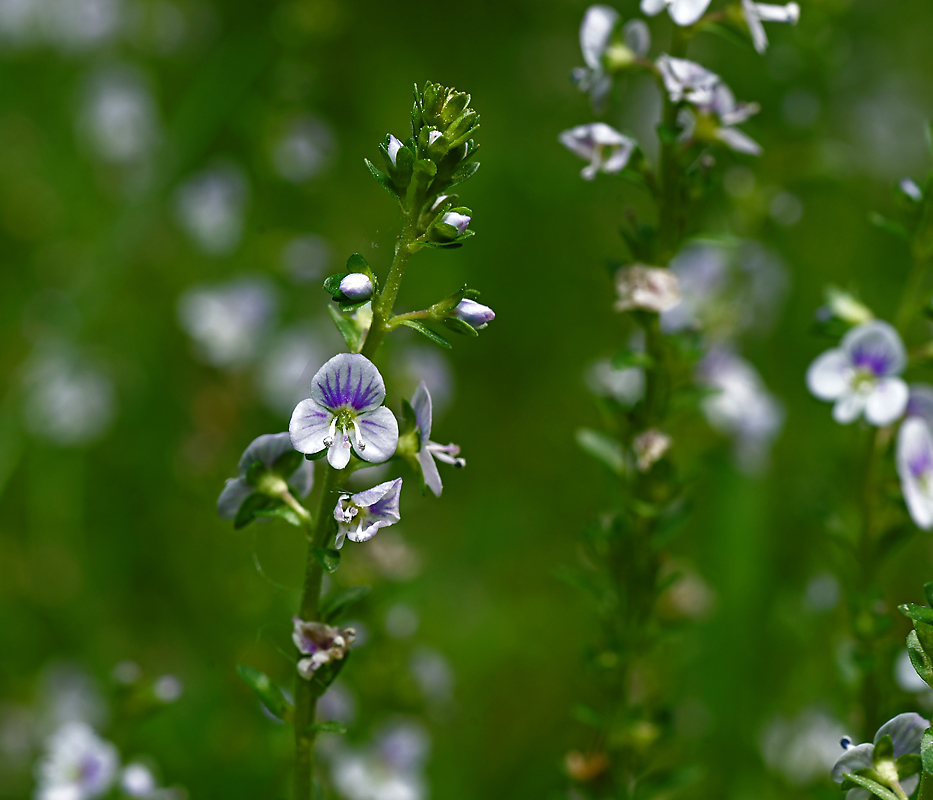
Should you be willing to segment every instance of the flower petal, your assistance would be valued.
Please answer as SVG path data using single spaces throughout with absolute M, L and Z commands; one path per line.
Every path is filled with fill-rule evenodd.
M 703 16 L 710 4 L 711 0 L 673 0 L 669 8 L 669 13 L 674 22 L 681 26 L 689 26 L 694 24 Z
M 766 3 L 754 3 L 755 8 L 757 15 L 762 21 L 767 22 L 783 23 L 794 25 L 798 23 L 800 15 L 800 6 L 795 2 L 791 2 L 784 5 L 778 5 Z
M 442 481 L 435 461 L 431 453 L 425 446 L 425 442 L 423 439 L 422 448 L 417 455 L 417 459 L 421 467 L 423 477 L 425 484 L 432 492 L 436 497 L 440 497 L 442 492 Z
M 308 398 L 298 403 L 292 415 L 289 426 L 289 435 L 294 449 L 306 454 L 313 454 L 318 453 L 325 449 L 324 439 L 329 435 L 329 429 L 333 416 L 312 399 Z
M 871 425 L 882 426 L 890 424 L 899 418 L 904 412 L 907 406 L 909 395 L 908 385 L 902 379 L 895 377 L 879 379 L 874 389 L 867 398 L 865 412 L 866 419 Z
M 849 424 L 855 421 L 861 414 L 865 406 L 865 397 L 857 393 L 853 392 L 844 395 L 838 400 L 834 406 L 832 414 L 835 421 L 841 424 Z
M 927 424 L 919 418 L 913 417 L 906 420 L 899 429 L 897 441 L 896 464 L 906 505 L 912 519 L 917 526 L 926 530 L 933 528 L 933 496 L 927 487 L 933 488 L 928 481 L 933 471 L 933 437 Z
M 393 456 L 397 447 L 399 434 L 397 421 L 393 413 L 387 407 L 380 407 L 372 411 L 361 414 L 356 418 L 361 430 L 361 438 L 366 447 L 356 454 L 362 459 L 371 463 L 382 463 Z
M 906 413 L 909 416 L 914 416 L 919 417 L 927 421 L 928 423 L 933 424 L 933 386 L 921 383 L 909 384 L 909 398 Z
M 335 356 L 325 363 L 312 379 L 311 388 L 311 399 L 330 411 L 335 411 L 342 408 L 350 408 L 359 413 L 375 409 L 382 405 L 385 398 L 385 386 L 381 374 L 371 361 L 360 354 L 343 353 Z
M 244 478 L 250 466 L 256 461 L 260 461 L 270 468 L 280 456 L 293 449 L 291 439 L 288 433 L 280 433 L 278 434 L 265 434 L 258 437 L 249 444 L 240 459 L 238 465 L 238 474 Z
M 818 356 L 811 364 L 807 371 L 806 378 L 806 383 L 809 390 L 814 396 L 822 400 L 836 400 L 850 390 L 853 370 L 850 362 L 845 352 L 840 349 L 831 349 Z
M 906 351 L 899 335 L 891 325 L 879 320 L 873 320 L 862 324 L 849 331 L 842 340 L 840 347 L 848 354 L 850 360 L 855 367 L 868 370 L 878 376 L 899 374 L 906 365 Z
M 619 13 L 614 9 L 605 5 L 595 5 L 589 7 L 585 13 L 580 29 L 580 45 L 584 60 L 591 69 L 599 71 L 602 67 L 602 58 L 608 45 L 613 30 L 619 19 Z
M 643 20 L 636 19 L 628 21 L 623 29 L 623 36 L 628 47 L 640 58 L 645 56 L 650 49 L 651 43 L 650 31 L 647 25 Z
M 766 53 L 768 42 L 767 36 L 755 3 L 750 0 L 742 0 L 742 6 L 746 20 L 755 50 L 761 54 Z
M 349 435 L 337 433 L 332 445 L 328 448 L 327 459 L 332 467 L 339 470 L 345 468 L 349 462 L 352 450 Z
M 898 759 L 902 755 L 909 753 L 919 754 L 922 736 L 925 730 L 930 727 L 930 722 L 916 713 L 910 712 L 897 715 L 880 727 L 873 740 L 877 743 L 879 739 L 886 735 L 891 735 L 894 751 L 894 758 Z
M 375 502 L 369 505 L 367 512 L 368 518 L 383 521 L 387 524 L 391 524 L 400 520 L 399 504 L 402 479 L 398 478 L 392 481 L 379 485 L 386 488 L 382 496 Z
M 648 16 L 655 16 L 663 11 L 669 4 L 671 0 L 641 0 L 640 8 L 643 13 Z
M 288 478 L 287 483 L 297 497 L 303 498 L 309 494 L 313 486 L 314 472 L 314 467 L 313 463 L 305 460 L 299 466 L 292 475 Z
M 870 743 L 867 743 L 848 747 L 835 763 L 832 769 L 832 779 L 838 783 L 842 783 L 844 775 L 865 767 L 872 768 L 874 765 L 872 757 L 874 745 Z
M 716 138 L 725 144 L 731 149 L 736 152 L 752 155 L 761 155 L 763 151 L 760 145 L 745 133 L 733 127 L 722 127 L 717 130 L 716 134 Z
M 256 490 L 242 478 L 228 478 L 218 498 L 217 505 L 218 514 L 221 519 L 230 520 L 234 519 L 244 500 Z
M 421 447 L 423 449 L 430 437 L 432 421 L 432 402 L 430 394 L 424 381 L 422 380 L 411 399 L 411 406 L 415 413 L 416 423 L 419 429 L 421 438 Z

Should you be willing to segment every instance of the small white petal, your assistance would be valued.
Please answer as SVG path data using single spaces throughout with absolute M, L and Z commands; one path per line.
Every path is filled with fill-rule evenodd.
M 627 46 L 639 57 L 644 57 L 650 49 L 651 43 L 650 31 L 647 25 L 643 20 L 635 19 L 626 23 L 623 29 L 623 35 Z
M 412 397 L 411 404 L 412 408 L 415 413 L 416 423 L 420 430 L 422 449 L 431 435 L 432 417 L 432 402 L 430 394 L 424 381 L 421 382 Z
M 734 151 L 751 155 L 761 155 L 762 149 L 760 145 L 740 130 L 730 127 L 722 127 L 716 133 L 716 137 Z
M 386 461 L 394 455 L 398 442 L 398 423 L 393 413 L 387 408 L 383 406 L 375 410 L 359 415 L 357 419 L 361 432 L 361 437 L 365 447 L 362 451 L 357 453 L 360 458 L 371 463 L 380 463 Z
M 836 400 L 849 391 L 853 374 L 853 368 L 845 352 L 840 349 L 830 349 L 819 356 L 811 363 L 806 375 L 806 381 L 809 391 L 816 397 L 822 400 Z
M 834 406 L 832 414 L 835 421 L 841 424 L 849 424 L 855 421 L 861 414 L 865 406 L 865 397 L 857 393 L 853 392 L 840 397 Z
M 933 482 L 924 483 L 923 478 L 933 478 L 933 436 L 928 425 L 921 419 L 914 417 L 906 420 L 899 429 L 897 440 L 896 463 L 906 504 L 911 517 L 918 526 L 927 530 L 933 527 Z
M 313 454 L 318 453 L 325 449 L 324 439 L 329 435 L 329 428 L 333 415 L 326 411 L 312 399 L 308 398 L 298 403 L 292 415 L 289 426 L 289 433 L 293 447 L 300 452 L 307 454 Z
M 643 13 L 648 16 L 654 16 L 662 12 L 669 4 L 671 0 L 641 0 L 640 8 Z
M 442 483 L 439 471 L 432 455 L 423 442 L 422 449 L 418 452 L 417 457 L 419 464 L 421 465 L 423 477 L 426 485 L 436 497 L 440 497 L 442 492 Z
M 906 382 L 896 377 L 879 379 L 876 386 L 867 399 L 865 409 L 866 420 L 871 424 L 878 426 L 884 426 L 892 423 L 903 415 L 908 403 L 909 391 Z
M 396 166 L 397 154 L 402 145 L 400 141 L 395 136 L 390 134 L 390 141 L 387 150 L 393 166 Z
M 339 470 L 345 468 L 349 462 L 352 448 L 348 437 L 338 431 L 338 433 L 332 445 L 328 448 L 327 459 L 332 467 Z
M 742 5 L 746 20 L 755 50 L 761 54 L 766 53 L 768 42 L 767 36 L 755 3 L 750 0 L 742 0 Z
M 609 42 L 613 30 L 619 19 L 619 13 L 614 9 L 605 5 L 593 5 L 586 10 L 580 29 L 580 45 L 584 60 L 591 69 L 599 71 L 602 67 L 602 59 Z
M 711 0 L 673 0 L 669 8 L 669 13 L 674 22 L 681 26 L 689 26 L 694 24 L 703 16 L 710 4 Z

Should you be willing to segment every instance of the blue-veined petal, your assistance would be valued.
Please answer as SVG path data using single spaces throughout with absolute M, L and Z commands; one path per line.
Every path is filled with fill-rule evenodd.
M 358 450 L 357 454 L 361 459 L 373 463 L 382 463 L 393 456 L 397 447 L 399 434 L 397 421 L 394 415 L 388 408 L 380 407 L 372 411 L 360 414 L 356 420 L 360 428 L 362 442 L 365 446 L 362 450 Z
M 882 426 L 890 424 L 902 416 L 907 406 L 909 395 L 908 385 L 901 379 L 894 376 L 887 378 L 880 378 L 873 390 L 866 399 L 865 412 L 866 419 L 871 425 Z
M 311 386 L 311 399 L 331 412 L 347 407 L 359 413 L 373 410 L 381 406 L 385 398 L 385 386 L 381 375 L 373 363 L 360 354 L 343 353 L 335 356 L 325 363 L 312 379 Z
M 313 454 L 321 452 L 326 447 L 324 440 L 328 435 L 333 416 L 312 399 L 308 398 L 303 400 L 298 403 L 292 415 L 289 426 L 289 435 L 294 449 L 306 454 Z

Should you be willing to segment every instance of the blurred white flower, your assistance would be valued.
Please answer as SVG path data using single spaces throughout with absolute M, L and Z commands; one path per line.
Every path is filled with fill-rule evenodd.
M 157 678 L 153 685 L 153 692 L 156 698 L 164 703 L 174 703 L 180 698 L 183 692 L 183 685 L 180 679 L 170 673 Z
M 335 753 L 332 762 L 333 781 L 339 792 L 348 800 L 423 800 L 427 795 L 423 774 L 424 761 L 429 750 L 429 738 L 422 727 L 413 723 L 397 723 L 383 732 L 372 746 L 362 751 L 340 750 Z
M 241 237 L 248 194 L 248 186 L 245 174 L 233 164 L 209 169 L 192 177 L 177 190 L 175 196 L 175 213 L 180 224 L 203 250 L 212 255 L 223 255 L 235 250 Z
M 309 326 L 301 326 L 278 333 L 266 349 L 259 369 L 258 382 L 263 399 L 270 410 L 290 415 L 298 402 L 306 397 L 310 380 L 327 359 L 326 351 L 319 342 L 319 333 Z
M 38 4 L 40 19 L 40 26 L 45 38 L 53 45 L 65 51 L 81 51 L 99 47 L 113 40 L 119 34 L 123 18 L 124 8 L 120 0 L 41 0 Z
M 832 609 L 838 602 L 840 594 L 840 587 L 838 579 L 830 573 L 824 572 L 814 576 L 808 581 L 805 592 L 805 601 L 810 608 L 816 611 L 824 611 Z
M 818 708 L 806 709 L 790 720 L 779 717 L 768 724 L 760 739 L 760 747 L 765 761 L 771 770 L 785 778 L 791 785 L 800 786 L 810 783 L 825 781 L 840 752 L 839 742 L 846 733 L 840 723 Z
M 113 384 L 107 375 L 78 354 L 67 348 L 54 346 L 40 349 L 27 366 L 23 382 L 25 406 L 24 410 L 26 427 L 34 434 L 62 447 L 88 445 L 103 436 L 115 416 L 115 394 Z
M 657 313 L 668 311 L 677 306 L 681 301 L 681 294 L 676 273 L 664 268 L 645 266 L 640 263 L 617 270 L 615 277 L 615 286 L 618 298 L 614 306 L 616 311 L 642 310 Z
M 262 278 L 244 277 L 226 283 L 209 286 L 202 285 L 191 287 L 180 297 L 177 308 L 180 325 L 193 339 L 197 353 L 204 361 L 218 367 L 236 367 L 248 362 L 254 357 L 271 324 L 276 306 L 276 299 L 271 285 Z
M 350 691 L 341 681 L 337 680 L 329 686 L 318 702 L 317 709 L 318 716 L 323 720 L 331 720 L 349 724 L 353 721 L 356 715 L 356 703 L 353 695 Z
M 410 658 L 409 666 L 413 676 L 423 694 L 428 701 L 440 704 L 445 704 L 451 701 L 453 693 L 453 674 L 449 661 L 439 652 L 429 648 L 423 647 L 416 650 Z
M 81 722 L 69 722 L 57 730 L 46 742 L 46 754 L 37 766 L 35 800 L 87 800 L 103 796 L 111 789 L 117 778 L 119 767 L 119 753 L 114 745 L 99 738 L 89 726 Z
M 98 156 L 107 161 L 115 163 L 139 162 L 149 155 L 159 138 L 157 113 L 153 96 L 139 74 L 129 69 L 107 69 L 95 75 L 87 87 L 79 120 L 80 129 Z
M 593 180 L 599 171 L 609 174 L 621 172 L 627 165 L 637 146 L 637 142 L 602 122 L 596 122 L 577 126 L 564 131 L 558 137 L 560 142 L 572 152 L 590 162 L 580 173 L 585 180 Z
M 586 382 L 591 391 L 598 395 L 610 397 L 626 407 L 632 407 L 643 396 L 645 388 L 645 377 L 644 370 L 640 367 L 615 368 L 609 359 L 603 359 L 594 363 L 586 372 Z
M 155 794 L 157 787 L 155 778 L 150 770 L 143 764 L 135 762 L 124 767 L 121 778 L 121 788 L 129 796 L 135 798 L 150 798 Z
M 769 446 L 783 425 L 784 411 L 780 404 L 767 390 L 762 380 L 752 365 L 725 347 L 719 347 L 710 351 L 698 365 L 697 376 L 699 384 L 716 392 L 703 399 L 701 409 L 712 427 L 733 437 L 736 457 L 740 468 L 750 472 L 758 471 L 766 465 Z
M 319 120 L 312 117 L 302 117 L 292 123 L 274 147 L 272 158 L 276 170 L 281 177 L 288 181 L 297 183 L 305 181 L 317 175 L 328 163 L 334 151 L 334 137 L 329 127 Z
M 388 609 L 385 619 L 385 628 L 388 635 L 396 639 L 409 638 L 417 632 L 420 622 L 420 618 L 417 611 L 410 605 L 403 603 L 395 603 Z
M 304 284 L 323 278 L 329 266 L 332 256 L 331 248 L 326 239 L 315 234 L 307 234 L 290 239 L 285 245 L 282 254 L 282 262 L 288 275 L 297 283 Z

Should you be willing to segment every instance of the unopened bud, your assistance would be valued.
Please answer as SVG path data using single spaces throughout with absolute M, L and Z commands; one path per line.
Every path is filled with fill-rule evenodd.
M 343 278 L 339 285 L 339 289 L 349 300 L 356 301 L 361 301 L 369 299 L 373 293 L 373 285 L 371 279 L 366 275 L 362 273 L 351 273 Z
M 463 298 L 451 314 L 476 329 L 482 329 L 491 321 L 495 318 L 495 314 L 492 309 L 473 300 Z
M 457 212 L 449 212 L 443 216 L 442 222 L 455 227 L 461 236 L 466 232 L 471 220 L 471 217 Z
M 389 139 L 389 143 L 387 148 L 388 154 L 394 167 L 397 165 L 397 154 L 402 145 L 401 141 L 396 138 L 395 136 L 390 134 Z

